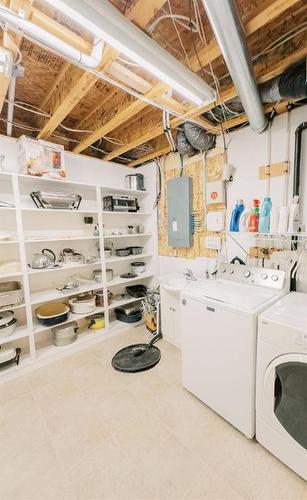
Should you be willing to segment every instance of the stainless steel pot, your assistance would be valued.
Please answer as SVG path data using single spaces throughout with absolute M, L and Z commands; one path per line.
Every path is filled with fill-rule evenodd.
M 126 181 L 126 185 L 127 189 L 136 190 L 141 190 L 145 191 L 144 180 L 144 175 L 139 173 L 135 174 L 130 174 L 125 176 Z
M 93 270 L 93 279 L 98 282 L 101 283 L 102 283 L 103 280 L 102 273 L 101 269 L 95 269 L 97 270 Z
M 14 318 L 9 321 L 9 322 L 5 324 L 0 326 L 0 339 L 3 338 L 9 337 L 11 335 L 15 332 L 17 325 L 17 320 L 18 319 Z
M 16 281 L 11 281 L 7 282 L 0 282 L 0 308 L 3 308 L 7 306 L 13 306 L 21 304 L 23 301 L 23 289 L 21 283 Z
M 53 251 L 47 248 L 45 248 L 39 253 L 34 254 L 32 258 L 32 262 L 31 267 L 34 269 L 42 269 L 50 267 L 53 267 L 56 261 L 56 257 Z
M 133 262 L 130 264 L 131 272 L 137 275 L 139 275 L 145 272 L 145 263 L 143 262 Z
M 73 322 L 58 326 L 59 327 L 53 328 L 51 329 L 53 336 L 53 344 L 56 346 L 63 346 L 68 345 L 74 342 L 77 338 L 78 326 L 77 324 L 74 320 Z
M 79 295 L 75 297 L 70 298 L 68 301 L 71 311 L 72 312 L 78 314 L 84 314 L 90 313 L 94 311 L 96 306 L 95 297 L 96 296 L 89 293 L 85 293 Z
M 113 270 L 111 269 L 106 269 L 106 280 L 107 282 L 112 281 L 113 277 Z

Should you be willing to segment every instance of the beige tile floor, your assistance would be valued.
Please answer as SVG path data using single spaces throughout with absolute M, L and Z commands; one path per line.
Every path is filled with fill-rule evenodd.
M 0 498 L 4 500 L 184 500 L 307 500 L 307 484 L 254 441 L 250 441 L 181 387 L 180 378 L 180 352 L 165 341 L 161 341 L 162 360 L 154 369 L 138 374 L 124 374 L 114 371 L 110 365 L 111 358 L 119 348 L 147 337 L 143 329 L 139 327 L 35 371 L 23 377 L 0 386 Z

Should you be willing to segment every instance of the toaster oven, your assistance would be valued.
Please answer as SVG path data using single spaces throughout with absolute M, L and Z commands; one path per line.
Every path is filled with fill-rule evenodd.
M 103 198 L 103 208 L 105 211 L 126 212 L 136 212 L 141 209 L 137 199 L 131 196 L 114 196 L 110 195 Z

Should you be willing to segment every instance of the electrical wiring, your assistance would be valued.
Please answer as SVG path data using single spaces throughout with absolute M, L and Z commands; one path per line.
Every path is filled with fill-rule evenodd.
M 151 34 L 155 29 L 160 22 L 165 19 L 171 19 L 181 26 L 187 29 L 196 33 L 200 30 L 199 29 L 197 25 L 194 21 L 190 21 L 189 17 L 183 15 L 175 14 L 165 14 L 158 17 L 148 28 L 146 33 Z M 186 23 L 182 21 L 187 21 Z
M 1 22 L 0 23 L 0 28 L 5 32 L 11 43 L 15 49 L 17 53 L 17 58 L 14 62 L 14 63 L 17 67 L 22 61 L 22 53 L 19 47 L 9 33 L 7 28 L 6 25 Z
M 172 9 L 170 0 L 167 0 L 167 4 L 172 18 L 173 25 L 177 35 L 179 41 L 185 57 L 189 69 L 191 69 L 190 62 L 186 51 L 184 45 L 177 27 L 173 17 L 174 15 Z

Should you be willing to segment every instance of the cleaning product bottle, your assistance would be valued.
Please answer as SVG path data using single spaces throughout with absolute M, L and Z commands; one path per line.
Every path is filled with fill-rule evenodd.
M 249 220 L 252 213 L 252 208 L 250 205 L 249 207 L 245 208 L 241 215 L 239 223 L 239 231 L 242 232 L 247 232 L 248 230 L 249 224 Z
M 232 212 L 230 224 L 230 231 L 234 232 L 238 232 L 239 230 L 239 228 L 240 218 L 244 209 L 244 205 L 243 200 L 239 199 L 241 200 L 237 200 L 237 203 L 235 207 Z
M 299 196 L 294 196 L 293 201 L 290 207 L 289 221 L 288 230 L 289 233 L 294 233 L 299 232 L 300 228 L 299 206 Z
M 288 229 L 289 221 L 289 210 L 288 206 L 282 206 L 281 208 L 280 206 L 279 216 L 278 233 L 284 234 L 287 233 Z
M 261 207 L 259 221 L 259 232 L 262 233 L 269 233 L 270 231 L 270 217 L 272 206 L 272 202 L 270 197 L 266 197 L 263 202 Z
M 270 225 L 270 232 L 274 234 L 278 233 L 279 229 L 279 223 L 280 211 L 280 207 L 273 207 L 271 212 Z
M 259 208 L 260 202 L 258 199 L 254 199 L 253 202 L 253 206 L 251 215 L 249 219 L 248 230 L 250 232 L 256 232 L 256 234 L 259 230 Z

